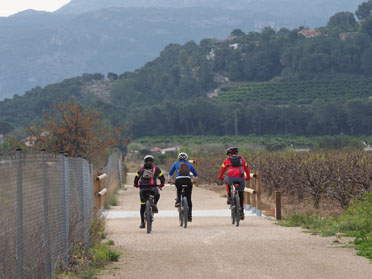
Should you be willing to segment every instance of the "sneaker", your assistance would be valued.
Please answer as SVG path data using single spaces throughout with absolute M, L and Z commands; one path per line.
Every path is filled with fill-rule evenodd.
M 153 204 L 152 207 L 153 213 L 158 213 L 158 208 L 156 204 Z
M 176 198 L 175 207 L 180 207 L 180 203 Z
M 231 203 L 231 197 L 227 197 L 227 204 L 230 205 Z
M 192 222 L 192 216 L 188 216 L 188 222 Z
M 243 210 L 241 213 L 240 211 L 240 220 L 244 220 L 245 218 Z
M 145 223 L 141 223 L 139 227 L 140 229 L 144 229 L 145 227 Z

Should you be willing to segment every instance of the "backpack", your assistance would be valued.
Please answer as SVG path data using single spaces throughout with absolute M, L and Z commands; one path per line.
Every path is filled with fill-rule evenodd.
M 230 161 L 232 165 L 232 167 L 240 167 L 242 166 L 242 162 L 241 157 L 235 156 L 237 157 L 230 157 Z
M 190 174 L 190 170 L 189 166 L 187 162 L 180 162 L 179 164 L 179 168 L 178 172 L 179 176 L 189 176 Z
M 231 163 L 231 168 L 230 166 L 227 174 L 229 175 L 227 176 L 236 177 L 244 177 L 243 164 L 241 157 L 236 156 L 229 158 Z
M 143 171 L 142 178 L 147 179 L 153 179 L 155 174 L 156 167 L 154 165 L 151 169 L 147 169 L 143 168 Z

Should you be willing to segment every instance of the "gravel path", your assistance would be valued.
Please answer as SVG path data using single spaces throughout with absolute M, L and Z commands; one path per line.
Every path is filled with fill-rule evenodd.
M 145 231 L 138 228 L 140 221 L 139 217 L 127 217 L 107 220 L 109 238 L 114 240 L 117 247 L 122 246 L 124 251 L 119 262 L 113 264 L 106 269 L 99 278 L 105 279 L 112 278 L 214 278 L 237 278 L 241 276 L 248 278 L 330 278 L 347 279 L 372 278 L 372 266 L 366 258 L 355 256 L 355 250 L 348 248 L 336 248 L 333 243 L 336 238 L 324 238 L 304 233 L 298 228 L 288 228 L 277 226 L 271 220 L 261 217 L 247 217 L 238 228 L 231 225 L 230 217 L 195 217 L 187 229 L 179 228 L 177 217 L 155 216 L 152 233 L 148 235 Z M 194 187 L 193 196 L 194 210 L 205 213 L 209 210 L 226 210 L 225 198 L 221 198 L 217 193 Z M 139 207 L 138 190 L 130 187 L 119 191 L 119 205 L 108 212 L 138 211 Z M 159 211 L 173 211 L 175 192 L 174 187 L 166 187 L 161 193 L 159 204 Z M 348 239 L 342 239 L 346 244 Z

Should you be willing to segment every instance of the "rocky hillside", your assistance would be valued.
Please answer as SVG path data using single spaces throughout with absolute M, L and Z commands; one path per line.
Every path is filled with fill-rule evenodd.
M 360 1 L 356 0 L 315 0 L 311 1 L 305 0 L 235 0 L 231 1 L 221 0 L 104 0 L 73 0 L 60 9 L 57 13 L 80 13 L 110 7 L 124 7 L 128 8 L 133 7 L 156 8 L 182 8 L 199 7 L 216 8 L 257 11 L 267 14 L 276 14 L 295 15 L 307 18 L 320 16 L 321 17 L 328 16 L 336 11 L 345 10 L 355 10 Z
M 151 0 L 128 1 L 110 0 L 105 1 L 91 0 L 73 0 L 56 13 L 47 13 L 28 11 L 6 18 L 0 17 L 0 100 L 17 94 L 22 95 L 25 91 L 37 86 L 43 86 L 85 73 L 103 73 L 114 72 L 119 73 L 136 69 L 155 58 L 168 43 L 184 43 L 190 40 L 198 41 L 204 38 L 226 38 L 234 28 L 239 28 L 246 32 L 259 29 L 268 25 L 278 28 L 282 26 L 293 27 L 300 25 L 319 25 L 325 23 L 333 10 L 341 8 L 355 10 L 357 0 L 338 0 L 336 5 L 334 0 L 330 0 L 320 5 L 320 0 L 312 1 L 285 0 L 281 1 L 267 0 L 239 0 L 232 3 L 220 0 L 189 1 Z

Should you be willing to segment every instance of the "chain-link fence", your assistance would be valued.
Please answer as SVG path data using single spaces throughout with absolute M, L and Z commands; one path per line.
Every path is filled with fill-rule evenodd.
M 114 194 L 115 190 L 121 187 L 122 187 L 123 180 L 122 171 L 122 162 L 121 153 L 117 152 L 110 155 L 107 165 L 105 168 L 105 173 L 107 174 L 107 178 L 105 180 L 105 188 L 107 188 L 107 197 L 112 197 Z
M 68 263 L 72 254 L 73 244 L 81 241 L 85 243 L 89 243 L 89 228 L 93 202 L 93 165 L 81 158 L 72 158 L 62 155 L 52 155 L 44 153 L 24 156 L 19 149 L 15 157 L 0 162 L 0 279 L 17 278 L 51 278 L 55 270 L 60 266 Z

